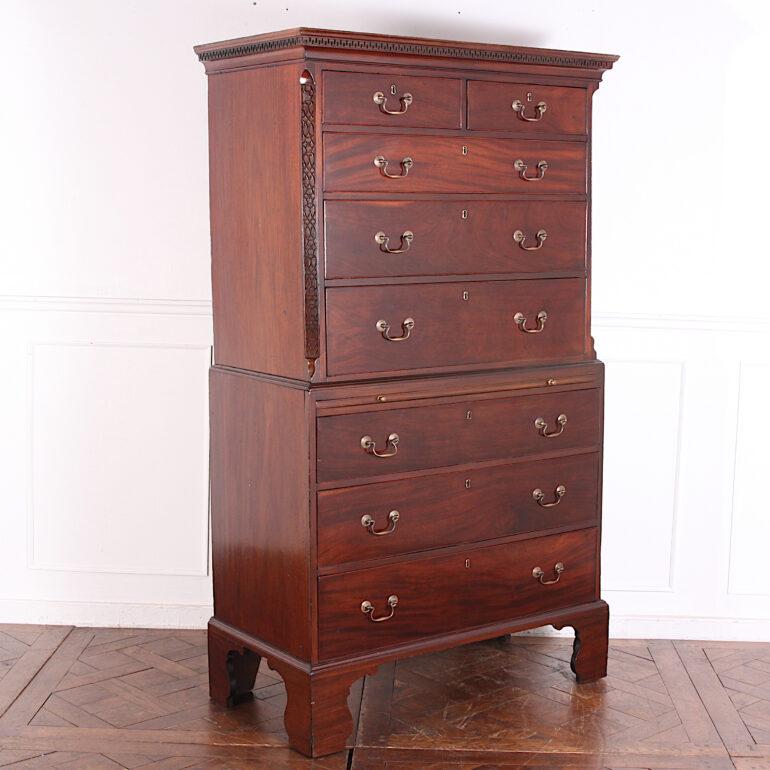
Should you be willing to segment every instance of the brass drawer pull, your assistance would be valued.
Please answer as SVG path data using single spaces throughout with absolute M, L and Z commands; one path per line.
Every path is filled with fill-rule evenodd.
M 391 254 L 398 254 L 408 251 L 414 238 L 414 232 L 407 230 L 402 233 L 400 246 L 394 249 L 389 247 L 389 238 L 384 232 L 380 231 L 375 234 L 374 239 L 379 245 L 381 251 Z
M 544 580 L 545 572 L 538 566 L 535 567 L 532 572 L 533 577 L 539 581 L 543 585 L 550 585 L 558 583 L 565 568 L 563 562 L 557 562 L 553 569 L 556 576 L 555 579 L 549 580 Z
M 361 607 L 361 611 L 368 616 L 370 621 L 375 622 L 383 622 L 389 620 L 394 616 L 395 610 L 399 600 L 397 595 L 392 595 L 388 597 L 387 603 L 390 608 L 390 614 L 385 616 L 375 617 L 374 614 L 374 607 L 371 602 L 367 601 L 362 602 Z
M 376 448 L 376 443 L 371 436 L 366 435 L 361 438 L 361 447 L 367 452 L 377 457 L 384 458 L 391 457 L 397 454 L 398 449 L 399 437 L 398 433 L 392 433 L 387 437 L 386 446 L 392 446 L 392 451 L 388 451 L 378 452 Z
M 543 502 L 545 494 L 541 489 L 537 488 L 532 493 L 533 498 L 537 503 L 540 506 L 544 508 L 549 508 L 554 507 L 559 504 L 566 493 L 566 487 L 561 484 L 554 489 L 555 499 L 551 502 Z
M 554 437 L 561 435 L 567 422 L 567 418 L 566 414 L 559 414 L 556 421 L 559 426 L 558 430 L 549 433 L 547 430 L 547 422 L 541 417 L 536 418 L 534 424 L 540 435 L 547 438 Z
M 534 334 L 542 332 L 544 330 L 548 315 L 545 310 L 541 310 L 536 316 L 537 324 L 538 324 L 536 328 L 526 328 L 527 317 L 522 313 L 518 311 L 514 316 L 514 321 L 517 325 L 520 331 L 530 334 Z
M 520 248 L 526 251 L 537 251 L 542 247 L 547 237 L 547 232 L 544 228 L 537 231 L 535 237 L 538 245 L 530 246 L 525 245 L 526 236 L 524 234 L 521 230 L 516 230 L 513 234 L 513 238 Z
M 405 178 L 409 172 L 414 163 L 413 159 L 410 157 L 405 157 L 400 161 L 401 173 L 399 174 L 391 174 L 387 169 L 389 162 L 384 156 L 379 155 L 374 158 L 373 162 L 383 176 L 392 179 Z
M 392 510 L 388 516 L 390 523 L 389 527 L 387 529 L 377 530 L 374 529 L 375 523 L 374 517 L 368 514 L 364 515 L 361 519 L 361 525 L 370 533 L 376 536 L 386 535 L 395 531 L 397 523 L 400 517 L 400 513 L 396 510 Z
M 373 94 L 373 102 L 378 105 L 381 112 L 390 115 L 401 115 L 406 113 L 413 100 L 411 93 L 404 93 L 399 99 L 401 106 L 401 110 L 391 110 L 386 107 L 387 98 L 384 93 L 378 91 Z
M 528 167 L 522 159 L 517 159 L 514 163 L 514 168 L 519 172 L 519 176 L 522 180 L 529 181 L 539 181 L 543 179 L 548 168 L 548 163 L 544 160 L 537 162 L 538 176 L 527 176 L 526 174 Z
M 528 122 L 537 122 L 541 120 L 547 109 L 547 103 L 543 101 L 539 102 L 535 107 L 535 116 L 531 117 L 525 115 L 526 105 L 519 100 L 513 100 L 511 107 L 521 120 Z
M 386 340 L 398 342 L 409 339 L 411 332 L 415 325 L 414 319 L 408 316 L 402 323 L 403 334 L 396 337 L 390 336 L 390 326 L 383 318 L 376 323 L 376 328 Z

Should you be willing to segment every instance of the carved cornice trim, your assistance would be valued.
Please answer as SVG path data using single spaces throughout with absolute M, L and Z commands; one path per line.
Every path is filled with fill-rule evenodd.
M 407 54 L 424 56 L 480 60 L 484 61 L 598 69 L 609 69 L 616 57 L 593 58 L 591 54 L 585 54 L 520 50 L 512 48 L 477 48 L 446 44 L 437 44 L 306 34 L 297 34 L 289 37 L 265 40 L 261 40 L 202 51 L 198 55 L 200 61 L 204 62 L 271 52 L 294 47 L 343 49 L 395 54 Z
M 303 261 L 305 300 L 305 351 L 310 377 L 314 374 L 316 361 L 320 353 L 320 338 L 318 270 L 318 250 L 316 194 L 316 86 L 310 73 L 305 71 L 300 79 L 301 89 L 301 126 Z

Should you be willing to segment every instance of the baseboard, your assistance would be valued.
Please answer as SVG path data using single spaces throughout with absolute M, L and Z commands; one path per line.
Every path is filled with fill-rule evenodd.
M 0 622 L 7 623 L 112 627 L 205 629 L 213 611 L 213 605 L 166 605 L 131 603 L 111 603 L 39 600 L 18 600 L 0 599 Z
M 115 627 L 205 629 L 213 611 L 212 605 L 164 605 L 129 603 L 111 603 L 0 599 L 0 622 L 8 623 L 92 626 L 97 627 Z M 618 638 L 748 641 L 767 641 L 770 637 L 770 619 L 686 616 L 613 615 L 610 602 L 610 637 Z M 523 632 L 530 635 L 553 636 L 572 636 L 572 630 L 557 631 L 552 627 L 548 626 Z
M 621 639 L 667 639 L 690 640 L 758 641 L 765 642 L 770 638 L 770 619 L 764 619 L 688 616 L 663 616 L 613 615 L 610 601 L 610 637 Z M 552 636 L 571 636 L 571 629 L 559 632 L 549 626 L 524 632 L 531 635 Z

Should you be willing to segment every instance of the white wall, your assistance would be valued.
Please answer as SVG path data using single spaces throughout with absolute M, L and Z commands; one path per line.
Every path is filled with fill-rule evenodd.
M 770 276 L 765 231 L 768 105 L 764 75 L 770 34 L 763 3 L 586 1 L 392 0 L 387 3 L 242 0 L 88 1 L 3 0 L 0 10 L 4 57 L 0 128 L 0 337 L 5 367 L 0 382 L 0 505 L 0 620 L 142 625 L 202 625 L 210 614 L 206 485 L 206 371 L 210 356 L 205 79 L 191 44 L 303 25 L 610 52 L 623 55 L 595 99 L 594 328 L 599 355 L 608 362 L 604 583 L 617 634 L 756 639 L 770 636 L 770 570 L 764 562 L 770 538 L 766 393 L 770 376 L 770 315 L 765 290 Z

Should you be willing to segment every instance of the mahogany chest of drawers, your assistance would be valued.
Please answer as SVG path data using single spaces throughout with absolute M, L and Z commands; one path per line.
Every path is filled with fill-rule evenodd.
M 608 607 L 600 598 L 599 558 L 603 414 L 603 367 L 595 358 L 590 330 L 590 111 L 592 95 L 614 56 L 302 29 L 196 47 L 209 76 L 210 167 L 215 363 L 210 373 L 213 552 L 215 614 L 208 626 L 211 698 L 230 706 L 250 697 L 260 658 L 281 674 L 288 690 L 285 724 L 292 747 L 314 757 L 342 749 L 353 727 L 346 700 L 352 683 L 385 661 L 548 624 L 576 629 L 572 668 L 581 683 L 606 674 Z

